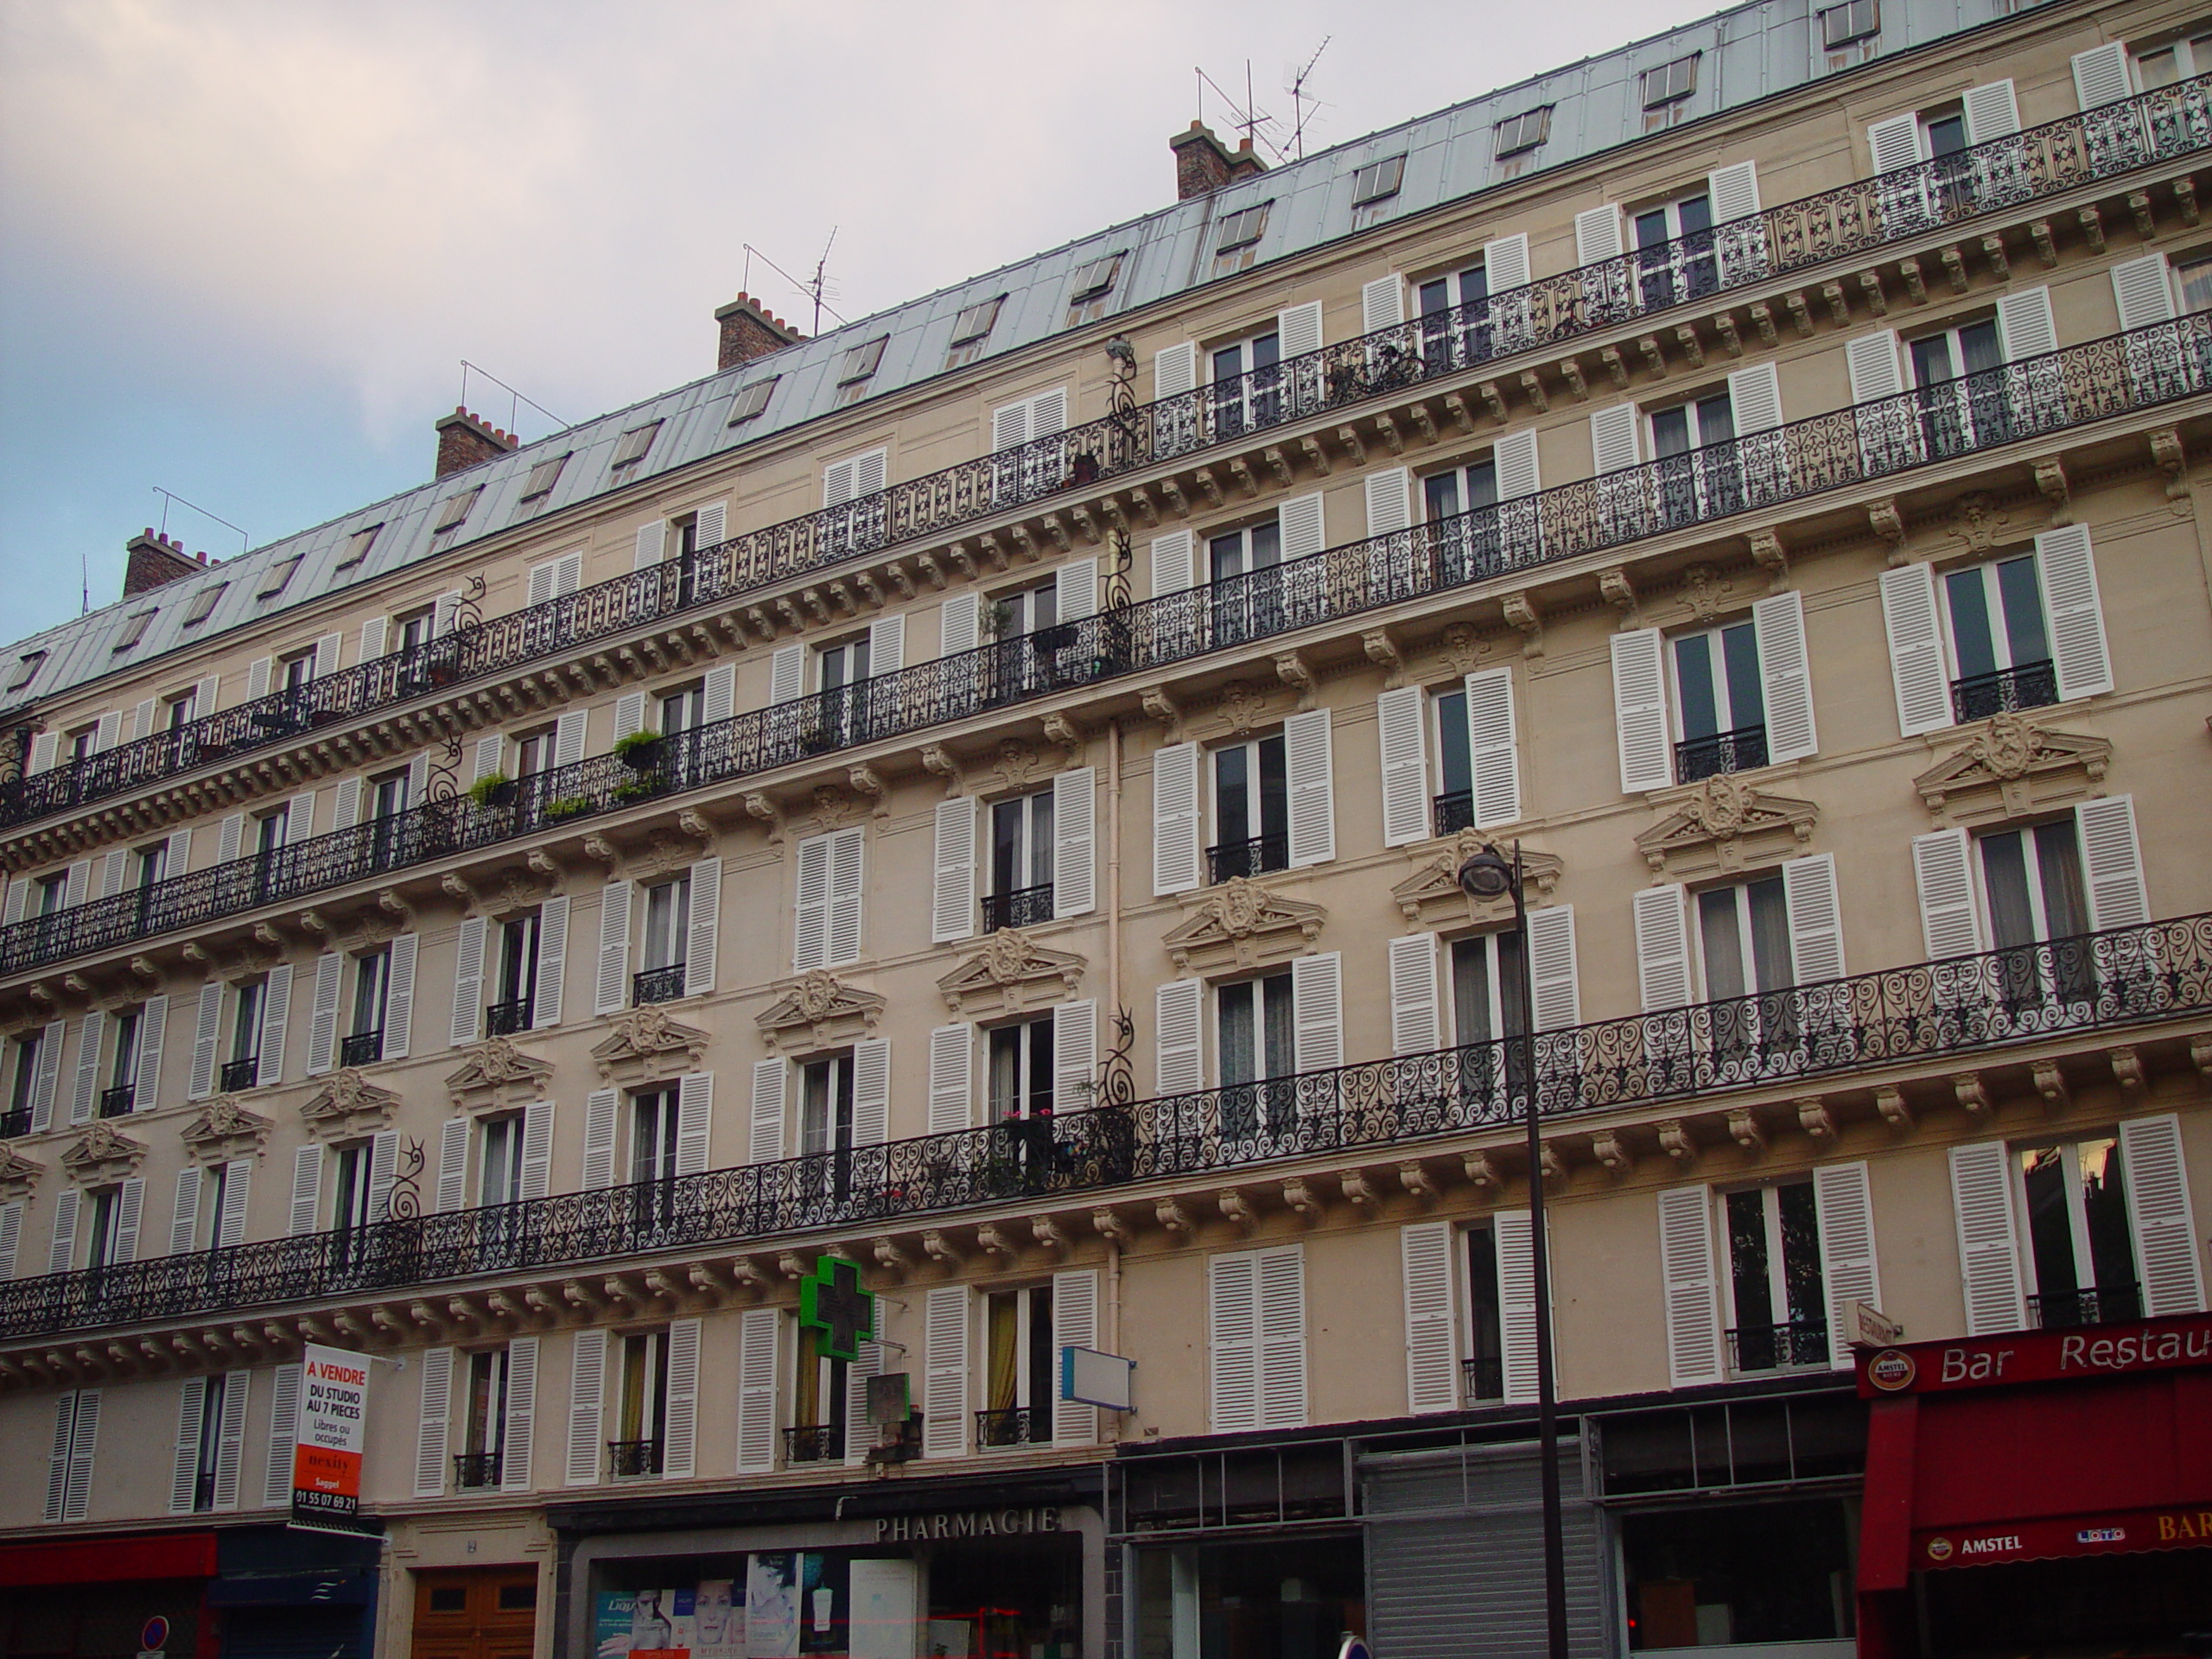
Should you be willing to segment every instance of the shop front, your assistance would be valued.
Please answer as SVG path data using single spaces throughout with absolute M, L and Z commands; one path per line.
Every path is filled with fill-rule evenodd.
M 906 1478 L 860 1490 L 822 1486 L 669 1504 L 639 1499 L 556 1509 L 550 1516 L 563 1557 L 555 1650 L 568 1659 L 627 1659 L 631 1653 L 684 1651 L 696 1659 L 1099 1659 L 1103 1653 L 1103 1534 L 1096 1471 L 1058 1471 L 982 1482 Z
M 1940 1659 L 2000 1653 L 2024 1657 L 2093 1650 L 2156 1654 L 2190 1652 L 2190 1633 L 2212 1630 L 2212 1314 L 1864 1350 L 1856 1366 L 1860 1393 L 1872 1403 L 1859 1566 L 1859 1652 L 1868 1659 Z

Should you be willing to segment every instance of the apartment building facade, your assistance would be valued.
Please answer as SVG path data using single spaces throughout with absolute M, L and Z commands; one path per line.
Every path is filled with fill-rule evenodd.
M 217 567 L 140 547 L 161 583 L 10 652 L 0 964 L 0 1435 L 34 1479 L 0 1491 L 0 1622 L 11 1653 L 108 1654 L 158 1615 L 194 1654 L 400 1653 L 1308 1656 L 1357 1630 L 1389 1656 L 1539 1648 L 1531 1178 L 1546 1193 L 1575 1652 L 1944 1653 L 2196 1629 L 2212 1491 L 2202 1208 L 2212 1162 L 2212 875 L 2202 846 L 2212 594 L 2197 458 L 2212 438 L 2212 246 L 2196 193 L 2212 159 L 2212 22 L 2177 4 L 1748 6 L 1272 172 L 1200 130 L 1179 137 L 1176 207 L 810 341 L 741 302 L 711 378 L 532 446 L 451 416 L 433 484 Z M 312 1350 L 367 1357 L 361 1485 L 352 1532 L 289 1529 Z M 1527 922 L 1459 878 L 1488 847 L 1518 849 Z

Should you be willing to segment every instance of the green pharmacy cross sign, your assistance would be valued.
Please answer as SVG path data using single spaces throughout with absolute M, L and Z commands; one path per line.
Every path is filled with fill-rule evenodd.
M 857 1361 L 858 1342 L 875 1337 L 875 1296 L 862 1287 L 859 1268 L 850 1262 L 836 1256 L 818 1256 L 815 1274 L 801 1281 L 799 1325 L 823 1332 L 819 1351 L 823 1357 L 850 1362 Z

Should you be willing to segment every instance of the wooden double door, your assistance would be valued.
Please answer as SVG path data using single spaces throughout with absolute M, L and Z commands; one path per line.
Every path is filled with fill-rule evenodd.
M 537 1619 L 537 1569 L 528 1566 L 418 1573 L 411 1659 L 532 1659 Z

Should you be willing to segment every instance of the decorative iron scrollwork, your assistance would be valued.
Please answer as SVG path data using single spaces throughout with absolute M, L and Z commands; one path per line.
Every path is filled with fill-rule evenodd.
M 481 573 L 471 573 L 466 580 L 454 606 L 450 632 L 459 633 L 480 629 L 486 625 L 480 604 L 486 594 L 486 585 Z
M 1113 1018 L 1115 1045 L 1101 1062 L 1097 1092 L 1099 1105 L 1125 1109 L 1135 1103 L 1136 1095 L 1131 1057 L 1135 1029 L 1131 1010 L 1125 1004 L 1117 1009 Z
M 463 747 L 460 734 L 449 734 L 440 753 L 442 758 L 432 762 L 428 769 L 424 791 L 425 804 L 450 804 L 459 798 L 458 775 Z
M 425 1143 L 420 1139 L 403 1139 L 398 1148 L 396 1170 L 387 1198 L 386 1218 L 392 1221 L 408 1221 L 420 1217 L 423 1211 L 418 1180 L 426 1164 Z

